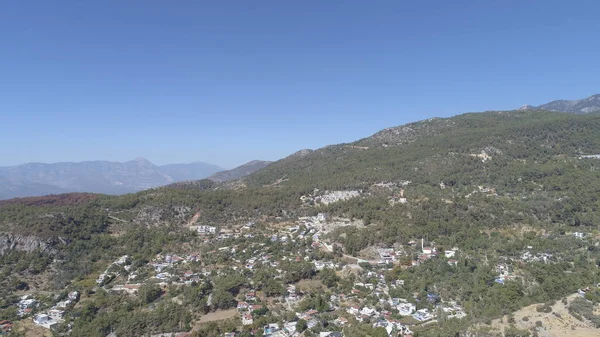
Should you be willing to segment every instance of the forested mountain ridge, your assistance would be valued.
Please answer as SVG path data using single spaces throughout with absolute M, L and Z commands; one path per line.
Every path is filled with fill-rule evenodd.
M 312 152 L 302 157 L 278 161 L 244 179 L 248 184 L 256 186 L 273 184 L 279 179 L 285 179 L 277 186 L 292 185 L 313 185 L 318 188 L 340 188 L 345 186 L 364 187 L 380 181 L 403 180 L 414 180 L 419 176 L 424 184 L 429 176 L 435 182 L 450 174 L 466 175 L 476 173 L 483 176 L 483 171 L 449 171 L 454 166 L 447 164 L 490 165 L 500 162 L 513 162 L 528 158 L 532 159 L 544 157 L 563 156 L 574 158 L 580 155 L 600 153 L 600 141 L 594 138 L 598 135 L 599 115 L 575 116 L 570 114 L 542 111 L 515 111 L 511 112 L 492 112 L 465 114 L 450 118 L 428 120 L 387 129 L 353 143 L 329 146 Z M 497 160 L 481 163 L 482 152 Z
M 352 278 L 327 280 L 324 273 L 299 272 L 285 260 L 276 268 L 263 263 L 250 270 L 241 265 L 237 273 L 227 268 L 235 259 L 227 253 L 232 248 L 249 260 L 256 247 L 267 247 L 269 256 L 290 250 L 294 259 L 300 250 L 307 258 L 345 260 L 349 255 L 369 260 L 373 249 L 402 249 L 409 264 L 422 254 L 413 242 L 422 238 L 440 248 L 460 248 L 453 268 L 443 256 L 408 269 L 398 267 L 385 272 L 385 283 L 390 285 L 398 279 L 406 281 L 406 288 L 393 296 L 410 298 L 419 292 L 420 306 L 427 306 L 427 294 L 434 292 L 462 304 L 469 318 L 444 321 L 428 327 L 416 327 L 423 336 L 454 336 L 470 327 L 532 303 L 555 300 L 589 284 L 600 282 L 597 227 L 600 222 L 600 160 L 589 155 L 600 154 L 600 116 L 530 110 L 522 111 L 474 113 L 441 119 L 433 119 L 388 129 L 352 143 L 332 145 L 312 151 L 305 150 L 271 164 L 230 185 L 206 180 L 157 188 L 121 196 L 75 194 L 0 201 L 0 242 L 9 247 L 2 258 L 2 297 L 11 298 L 24 284 L 34 289 L 61 289 L 67 286 L 87 292 L 89 310 L 74 310 L 75 332 L 110 331 L 115 327 L 124 335 L 180 331 L 191 318 L 186 314 L 234 307 L 240 288 L 255 287 L 269 294 L 285 294 L 285 288 L 303 278 L 316 278 L 335 294 L 352 292 Z M 173 310 L 164 324 L 151 324 L 155 297 L 113 298 L 96 287 L 95 278 L 120 256 L 128 255 L 143 276 L 149 273 L 144 267 L 160 253 L 190 254 L 198 251 L 203 258 L 199 264 L 206 275 L 203 282 L 184 288 L 170 288 L 157 308 Z M 320 213 L 336 219 L 348 219 L 348 224 L 320 233 L 318 239 L 336 248 L 329 252 L 316 249 L 309 253 L 313 238 L 284 243 L 271 239 L 287 225 Z M 206 240 L 189 229 L 203 225 L 250 236 Z M 495 283 L 495 266 L 509 263 L 523 281 L 507 281 L 506 287 Z M 525 246 L 531 254 L 551 256 L 552 263 L 506 262 L 520 259 Z M 286 273 L 269 285 L 277 269 L 293 271 L 299 278 Z M 575 239 L 571 232 L 588 234 L 587 241 Z M 13 303 L 0 303 L 0 316 Z M 44 251 L 27 251 L 25 247 L 44 247 Z M 377 306 L 377 298 L 368 305 Z
M 278 201 L 273 205 L 267 202 L 263 205 L 260 199 L 251 200 L 254 209 L 274 209 L 278 207 L 293 211 L 301 207 L 300 196 L 311 192 L 315 189 L 330 190 L 354 188 L 367 189 L 375 183 L 384 182 L 412 181 L 413 185 L 434 187 L 443 182 L 452 186 L 467 188 L 480 185 L 499 185 L 498 188 L 529 189 L 528 183 L 515 184 L 516 174 L 522 174 L 543 178 L 550 175 L 542 172 L 552 166 L 593 165 L 594 160 L 580 160 L 579 156 L 600 153 L 600 116 L 594 115 L 584 116 L 538 111 L 517 111 L 513 112 L 494 112 L 462 115 L 446 119 L 436 119 L 417 123 L 424 133 L 413 132 L 414 140 L 392 146 L 381 142 L 379 134 L 348 144 L 338 144 L 282 159 L 242 179 L 247 188 L 232 190 L 224 189 L 217 183 L 199 181 L 199 185 L 188 186 L 182 185 L 155 189 L 124 196 L 101 196 L 98 200 L 106 201 L 97 206 L 117 205 L 124 210 L 133 207 L 132 213 L 138 212 L 141 206 L 162 207 L 172 203 L 175 208 L 179 199 L 186 199 L 185 194 L 190 194 L 190 201 L 181 201 L 183 206 L 209 209 L 215 205 L 205 201 L 214 198 L 232 200 L 216 207 L 215 214 L 225 218 L 228 208 L 238 207 L 240 211 L 251 213 L 246 208 L 244 199 L 253 193 Z M 444 130 L 433 134 L 427 129 L 429 124 L 434 128 L 443 125 Z M 160 221 L 174 220 L 168 215 L 163 214 Z M 172 193 L 175 197 L 172 202 L 163 203 Z M 391 127 L 381 132 L 395 133 Z M 413 128 L 410 124 L 399 129 Z M 193 204 L 203 200 L 199 206 Z M 365 143 L 374 144 L 367 148 Z
M 199 221 L 209 223 L 216 221 L 226 223 L 237 217 L 238 222 L 258 216 L 281 216 L 283 211 L 289 217 L 313 212 L 314 208 L 306 208 L 299 198 L 315 190 L 369 190 L 376 183 L 410 181 L 411 185 L 405 188 L 407 194 L 424 196 L 431 193 L 461 200 L 479 186 L 492 186 L 499 193 L 513 197 L 524 194 L 549 199 L 568 196 L 570 201 L 580 203 L 568 212 L 579 220 L 595 216 L 586 209 L 593 204 L 580 195 L 596 192 L 596 159 L 579 159 L 583 155 L 600 153 L 600 115 L 576 115 L 537 111 L 517 111 L 468 114 L 446 119 L 438 119 L 416 123 L 423 133 L 412 132 L 412 140 L 392 146 L 378 135 L 347 144 L 335 145 L 280 160 L 242 179 L 245 188 L 227 189 L 216 183 L 199 181 L 199 185 L 180 185 L 155 189 L 124 196 L 100 196 L 73 208 L 97 208 L 116 218 L 141 224 L 183 224 L 197 211 L 204 213 Z M 44 233 L 57 226 L 50 226 L 56 219 L 46 214 L 52 214 L 52 205 L 33 208 L 19 201 L 12 203 L 5 203 L 0 214 L 0 230 L 10 227 L 22 234 L 34 232 Z M 336 204 L 339 213 L 366 211 L 367 204 L 356 208 L 352 200 Z M 61 205 L 57 212 L 63 215 L 69 211 L 69 205 Z M 435 129 L 442 125 L 444 130 L 431 134 L 428 124 Z M 120 228 L 123 223 L 113 219 L 106 221 Z M 376 218 L 386 217 L 385 212 L 372 211 Z M 452 188 L 440 191 L 439 183 Z M 388 129 L 382 132 L 395 134 L 394 129 Z M 385 201 L 364 195 L 366 199 Z M 413 125 L 399 127 L 402 131 Z

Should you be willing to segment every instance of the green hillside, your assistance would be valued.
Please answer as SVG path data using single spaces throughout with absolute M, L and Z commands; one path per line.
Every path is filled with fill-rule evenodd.
M 443 336 L 440 331 L 463 331 L 469 327 L 535 302 L 555 300 L 600 279 L 597 268 L 600 257 L 596 236 L 600 218 L 600 159 L 585 156 L 600 154 L 600 115 L 576 115 L 534 110 L 474 113 L 443 119 L 433 119 L 388 129 L 352 143 L 335 145 L 290 156 L 235 182 L 217 183 L 206 180 L 169 186 L 122 196 L 74 194 L 0 201 L 1 289 L 0 318 L 14 319 L 11 309 L 23 288 L 55 291 L 69 286 L 86 292 L 91 312 L 73 312 L 76 331 L 109 331 L 112 323 L 125 335 L 137 330 L 135 324 L 122 321 L 124 316 L 140 325 L 140 334 L 188 328 L 192 318 L 188 313 L 230 308 L 240 289 L 254 287 L 272 294 L 281 294 L 283 287 L 303 279 L 316 278 L 328 284 L 328 291 L 349 292 L 346 281 L 282 263 L 289 270 L 275 283 L 264 275 L 274 272 L 270 266 L 240 274 L 229 269 L 232 259 L 216 251 L 224 246 L 254 247 L 250 237 L 206 242 L 187 227 L 203 225 L 234 231 L 249 222 L 255 223 L 250 232 L 268 236 L 302 217 L 323 213 L 361 224 L 335 228 L 322 237 L 337 248 L 331 253 L 310 251 L 310 242 L 285 245 L 259 240 L 272 256 L 289 252 L 306 252 L 312 259 L 331 258 L 339 261 L 350 256 L 368 259 L 368 249 L 402 246 L 423 238 L 439 247 L 460 247 L 460 269 L 449 268 L 445 260 L 432 260 L 412 269 L 395 268 L 384 273 L 388 282 L 403 278 L 407 287 L 398 297 L 434 291 L 463 305 L 470 318 L 427 329 L 417 326 L 424 335 Z M 175 310 L 173 302 L 159 301 L 159 312 L 174 310 L 172 320 L 162 325 L 145 324 L 158 312 L 146 310 L 154 300 L 129 302 L 122 299 L 99 298 L 93 280 L 112 261 L 123 255 L 131 256 L 133 266 L 144 266 L 159 253 L 178 252 L 187 254 L 197 251 L 207 258 L 197 266 L 209 271 L 202 284 L 169 293 L 196 292 Z M 525 246 L 532 246 L 531 254 L 552 254 L 556 264 L 530 264 L 518 267 L 523 281 L 503 288 L 494 284 L 493 264 L 520 257 Z M 588 234 L 586 243 L 568 236 L 576 231 Z M 416 258 L 419 247 L 407 249 L 406 261 Z M 218 270 L 225 270 L 235 284 L 222 286 L 225 276 Z M 334 202 L 325 201 L 340 195 L 348 196 Z M 217 304 L 208 304 L 209 295 L 217 298 Z

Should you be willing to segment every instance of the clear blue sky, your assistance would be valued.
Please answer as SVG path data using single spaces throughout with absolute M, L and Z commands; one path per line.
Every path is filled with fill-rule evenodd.
M 302 148 L 312 148 L 359 139 L 387 127 L 436 116 L 449 116 L 465 112 L 516 108 L 524 104 L 541 104 L 554 99 L 579 99 L 599 92 L 600 28 L 599 1 L 321 1 L 133 1 L 22 1 L 2 1 L 0 8 L 0 166 L 36 162 L 77 161 L 97 159 L 123 161 L 142 156 L 158 164 L 179 162 L 206 161 L 229 168 L 253 159 L 276 160 Z

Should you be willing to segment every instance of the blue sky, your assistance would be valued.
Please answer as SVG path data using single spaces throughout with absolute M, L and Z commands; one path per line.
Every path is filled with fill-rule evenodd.
M 229 168 L 253 159 L 275 160 L 303 148 L 312 148 L 359 139 L 386 127 L 437 116 L 450 116 L 466 112 L 516 108 L 524 104 L 538 105 L 554 99 L 577 99 L 598 93 L 599 1 L 161 1 L 23 1 L 0 3 L 0 166 L 31 162 L 80 161 L 98 159 L 123 161 L 142 156 L 158 164 L 179 162 L 206 161 Z

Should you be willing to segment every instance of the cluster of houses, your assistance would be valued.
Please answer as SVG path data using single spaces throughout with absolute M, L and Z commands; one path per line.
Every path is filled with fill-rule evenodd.
M 541 262 L 548 263 L 548 261 L 552 258 L 552 254 L 546 253 L 538 253 L 534 254 L 529 251 L 526 251 L 521 255 L 520 260 L 523 262 Z M 532 249 L 532 247 L 528 245 L 527 249 Z
M 262 336 L 267 337 L 299 337 L 300 333 L 297 329 L 297 321 L 292 321 L 290 322 L 286 322 L 281 325 L 277 323 L 271 323 L 266 325 L 261 328 Z M 318 337 L 343 337 L 343 334 L 340 332 L 334 332 L 330 331 L 328 332 L 320 332 Z M 223 335 L 226 337 L 235 337 L 235 333 L 227 333 Z
M 553 259 L 553 254 L 549 253 L 541 252 L 533 253 L 533 246 L 526 246 L 521 254 L 515 259 L 508 257 L 503 256 L 501 259 L 503 262 L 498 263 L 495 267 L 495 271 L 498 275 L 494 278 L 496 283 L 503 284 L 508 281 L 517 279 L 517 277 L 510 262 L 516 261 L 519 263 L 550 263 Z
M 240 313 L 243 325 L 252 325 L 254 322 L 254 311 L 262 309 L 263 307 L 262 305 L 256 304 L 257 300 L 256 293 L 255 291 L 250 291 L 244 294 L 246 300 L 242 301 L 238 301 L 237 309 Z
M 287 292 L 285 298 L 286 304 L 287 302 L 288 307 L 292 307 L 299 302 L 303 298 L 302 295 L 297 292 L 296 287 L 295 285 L 289 285 L 287 288 Z
M 66 298 L 58 302 L 49 309 L 35 314 L 32 320 L 35 324 L 48 329 L 52 329 L 58 324 L 63 321 L 65 315 L 65 311 L 72 307 L 79 299 L 79 293 L 76 291 L 72 291 L 68 293 Z M 30 313 L 33 308 L 38 306 L 39 304 L 36 300 L 24 296 L 18 304 L 18 308 L 25 308 L 22 316 L 28 313 Z
M 420 264 L 425 261 L 435 257 L 441 254 L 433 244 L 430 246 L 424 246 L 424 239 L 421 239 L 421 253 L 418 257 L 418 259 L 412 262 L 412 266 L 416 266 Z M 454 259 L 459 249 L 455 247 L 450 250 L 443 250 L 444 257 L 448 259 L 447 263 L 452 266 L 458 266 L 458 260 Z M 413 241 L 409 243 L 413 245 L 416 243 Z
M 434 321 L 441 315 L 460 318 L 466 315 L 462 307 L 456 302 L 442 300 L 438 294 L 433 293 L 427 294 L 427 303 L 421 303 L 416 299 L 398 298 L 391 289 L 404 287 L 404 280 L 385 282 L 385 272 L 394 264 L 398 265 L 404 256 L 407 267 L 411 260 L 413 267 L 438 256 L 446 259 L 449 265 L 457 267 L 459 248 L 440 249 L 433 243 L 410 241 L 410 249 L 397 248 L 379 248 L 374 260 L 359 260 L 350 265 L 325 258 L 318 251 L 333 252 L 337 243 L 329 241 L 327 235 L 331 230 L 332 219 L 325 213 L 320 213 L 315 216 L 299 218 L 293 226 L 255 230 L 255 222 L 247 222 L 234 231 L 204 225 L 190 227 L 203 237 L 199 241 L 212 245 L 202 255 L 198 253 L 184 254 L 165 253 L 159 254 L 142 269 L 134 270 L 127 255 L 121 257 L 109 265 L 95 282 L 106 287 L 107 279 L 118 276 L 114 270 L 125 270 L 129 272 L 125 284 L 109 285 L 110 290 L 134 294 L 147 281 L 153 279 L 160 285 L 188 285 L 202 281 L 218 270 L 210 264 L 185 264 L 201 261 L 200 256 L 227 260 L 228 267 L 248 277 L 259 268 L 268 267 L 273 269 L 273 278 L 278 279 L 286 274 L 281 265 L 297 262 L 310 262 L 316 271 L 331 269 L 340 273 L 352 272 L 357 277 L 349 293 L 328 294 L 328 312 L 334 312 L 339 315 L 329 323 L 341 328 L 360 322 L 385 329 L 389 336 L 411 336 L 413 324 L 420 324 Z M 295 321 L 268 324 L 263 327 L 254 326 L 258 317 L 271 307 L 270 301 L 259 301 L 255 290 L 248 290 L 236 305 L 242 324 L 262 331 L 263 336 L 274 337 L 296 337 L 300 335 Z M 34 323 L 50 329 L 63 319 L 65 311 L 78 300 L 78 293 L 69 293 L 68 298 L 59 302 L 49 310 L 35 315 L 33 319 Z M 319 194 L 315 190 L 315 195 L 303 196 L 303 200 L 325 204 L 360 196 L 361 191 L 336 191 Z M 297 291 L 297 285 L 290 284 L 282 298 L 286 310 L 295 311 L 305 295 Z M 297 318 L 305 321 L 309 329 L 322 323 L 326 314 L 314 309 L 295 312 Z M 496 282 L 501 284 L 515 277 L 507 262 L 496 265 Z M 531 253 L 531 246 L 519 258 L 524 262 L 547 262 L 553 255 L 544 253 Z M 20 317 L 26 315 L 39 305 L 35 300 L 24 297 L 18 304 Z M 320 332 L 320 337 L 342 337 L 340 332 Z M 478 192 L 495 193 L 492 189 L 480 187 Z M 363 269 L 359 262 L 368 262 L 372 267 Z M 573 233 L 576 238 L 584 238 L 583 233 Z M 583 289 L 578 292 L 584 295 L 587 289 Z M 236 335 L 229 332 L 226 336 L 231 337 Z M 406 323 L 411 317 L 414 323 Z
M 499 263 L 495 268 L 497 275 L 495 279 L 495 282 L 500 284 L 504 284 L 506 281 L 513 280 L 515 277 L 509 265 L 505 263 Z
M 267 253 L 269 247 L 261 238 L 270 237 L 272 242 L 278 242 L 286 244 L 304 240 L 313 237 L 317 230 L 313 227 L 302 226 L 298 225 L 280 231 L 274 234 L 263 233 L 262 235 L 250 234 L 242 234 L 231 231 L 224 233 L 210 226 L 195 226 L 196 230 L 203 231 L 205 243 L 217 243 L 227 239 L 243 239 L 247 242 L 245 247 L 241 247 L 237 244 L 229 246 L 221 246 L 207 253 L 210 255 L 217 254 L 224 256 L 231 261 L 230 265 L 232 269 L 241 271 L 245 269 L 252 271 L 255 265 L 268 266 L 277 268 L 282 261 L 310 261 L 308 253 L 319 246 L 317 245 L 293 254 L 283 255 L 278 259 L 274 259 L 272 254 Z M 138 270 L 132 270 L 129 264 L 129 257 L 124 256 L 111 264 L 98 278 L 98 284 L 105 284 L 108 277 L 118 276 L 109 272 L 112 265 L 122 265 L 129 273 L 125 284 L 112 284 L 108 290 L 135 294 L 143 283 L 153 278 L 157 284 L 165 286 L 169 284 L 182 285 L 188 285 L 201 282 L 203 278 L 210 275 L 210 265 L 199 271 L 186 270 L 182 266 L 188 263 L 200 261 L 200 254 L 196 253 L 182 255 L 163 253 L 156 256 L 146 267 L 153 271 L 148 279 L 140 279 Z M 330 262 L 313 261 L 317 269 L 340 267 Z M 244 227 L 250 228 L 254 226 L 254 222 L 248 222 Z M 277 269 L 278 274 L 282 275 L 285 271 Z M 319 216 L 324 219 L 324 215 Z M 217 235 L 207 235 L 221 233 Z
M 17 304 L 17 314 L 19 317 L 23 317 L 29 314 L 33 311 L 34 308 L 38 306 L 38 301 L 34 299 L 29 297 L 28 295 L 23 295 Z
M 281 261 L 312 261 L 315 270 L 330 268 L 336 270 L 342 269 L 340 264 L 333 261 L 321 260 L 310 260 L 308 255 L 281 254 L 280 261 L 273 260 L 272 254 L 267 253 L 268 246 L 263 243 L 256 242 L 243 249 L 239 250 L 236 246 L 226 247 L 221 251 L 229 253 L 232 261 L 242 265 L 244 269 L 252 270 L 257 263 L 269 265 L 276 268 Z M 392 318 L 390 312 L 364 305 L 365 306 L 351 306 L 345 309 L 345 312 L 352 316 L 359 322 L 375 322 L 373 326 L 382 327 L 393 336 L 407 336 L 411 334 L 409 327 Z M 358 294 L 365 292 L 383 298 L 388 297 L 389 291 L 383 272 L 379 273 L 371 271 L 364 274 L 364 280 L 372 280 L 368 282 L 356 282 L 352 294 L 346 296 L 345 294 L 331 295 L 329 306 L 332 310 L 341 310 L 347 300 L 362 301 Z M 306 238 L 319 240 L 319 236 L 313 235 L 319 233 L 316 227 L 318 221 L 324 221 L 326 215 L 322 215 L 318 218 L 304 219 L 299 225 L 288 228 L 277 234 L 271 235 L 271 242 L 291 243 Z M 264 308 L 261 304 L 256 304 L 256 295 L 253 290 L 244 294 L 243 299 L 238 302 L 237 306 L 243 326 L 253 325 L 256 320 L 257 311 Z M 296 322 L 287 322 L 280 326 L 273 324 L 268 325 L 262 333 L 266 336 L 296 336 L 295 326 Z M 311 309 L 303 312 L 296 312 L 297 318 L 306 321 L 308 328 L 312 328 L 321 323 L 320 313 L 316 310 Z M 289 285 L 284 299 L 288 309 L 293 309 L 302 300 L 303 296 L 297 292 L 295 285 Z M 410 316 L 417 311 L 415 305 L 395 298 L 395 306 L 403 316 Z M 342 327 L 348 325 L 350 320 L 346 317 L 340 316 L 330 323 Z M 321 241 L 316 241 L 311 248 L 318 249 L 328 243 Z M 237 257 L 238 253 L 246 256 L 251 251 L 250 257 L 243 259 Z M 322 336 L 335 336 L 339 333 L 325 332 Z M 423 315 L 422 321 L 432 319 L 426 315 Z M 392 286 L 401 286 L 403 281 L 399 281 Z M 287 236 L 288 240 L 281 240 L 281 236 Z M 377 282 L 371 282 L 376 278 Z
M 381 302 L 388 302 L 398 315 L 411 317 L 420 322 L 426 322 L 436 318 L 437 312 L 424 308 L 417 310 L 417 306 L 404 299 L 389 298 L 389 288 L 385 281 L 383 270 L 381 272 L 369 271 L 365 273 L 362 281 L 355 282 L 351 295 L 331 295 L 329 306 L 334 310 L 340 309 L 346 301 L 358 301 L 359 304 L 346 307 L 344 311 L 358 322 L 371 322 L 377 327 L 384 327 L 390 336 L 407 336 L 411 334 L 410 328 L 392 317 L 393 313 L 366 305 L 360 305 L 362 295 L 374 295 L 379 298 Z M 328 243 L 320 240 L 320 231 L 316 229 L 321 221 L 326 221 L 326 215 L 302 219 L 300 224 L 287 229 L 283 234 L 273 235 L 271 241 L 287 242 L 279 238 L 286 233 L 295 233 L 289 236 L 290 242 L 294 242 L 298 239 L 309 237 L 313 239 L 313 248 L 317 249 L 321 247 L 326 248 Z M 437 307 L 449 317 L 463 317 L 465 314 L 462 308 L 454 302 L 440 302 Z M 253 324 L 255 318 L 252 314 L 253 308 L 248 301 L 237 303 L 245 326 Z M 392 249 L 378 249 L 379 258 L 387 263 L 395 263 L 405 252 Z M 257 249 L 253 257 L 245 261 L 246 269 L 258 262 L 271 264 L 276 261 L 269 260 L 272 256 Z M 319 312 L 312 309 L 304 312 L 296 312 L 297 317 L 306 321 L 309 328 L 319 323 Z M 340 270 L 342 266 L 332 261 L 320 260 L 322 261 L 312 261 L 316 271 L 328 268 Z M 291 309 L 302 297 L 297 294 L 293 285 L 288 287 L 288 292 L 285 301 Z M 421 246 L 421 253 L 429 259 L 439 254 L 435 247 L 425 247 L 422 239 Z M 449 260 L 449 264 L 454 265 L 459 261 L 451 259 L 457 256 L 458 249 L 454 248 L 450 250 L 443 251 L 444 256 Z M 341 327 L 349 324 L 348 318 L 341 316 L 330 322 Z M 282 336 L 291 336 L 287 330 L 283 328 L 278 330 L 272 329 L 272 332 Z M 403 283 L 402 279 L 392 283 L 390 287 L 401 287 Z M 309 261 L 308 256 L 301 257 L 297 255 L 296 261 L 304 260 Z M 283 255 L 282 260 L 292 260 L 293 256 L 287 257 Z M 345 265 L 343 269 L 351 268 Z
M 327 231 L 325 227 L 329 220 L 328 214 L 321 213 L 316 216 L 299 219 L 295 226 L 253 233 L 223 232 L 212 226 L 198 226 L 194 229 L 203 235 L 205 243 L 215 244 L 213 250 L 201 256 L 219 257 L 227 259 L 230 268 L 244 274 L 253 273 L 255 268 L 267 266 L 273 268 L 275 280 L 287 272 L 280 269 L 281 263 L 308 262 L 312 263 L 316 271 L 327 269 L 350 271 L 354 268 L 362 269 L 357 265 L 346 265 L 327 259 L 315 260 L 313 253 L 319 250 L 332 251 L 335 244 L 323 239 Z M 404 299 L 390 298 L 390 288 L 403 287 L 403 280 L 398 280 L 389 285 L 385 281 L 384 273 L 389 265 L 398 263 L 401 256 L 407 256 L 403 250 L 379 249 L 379 261 L 386 265 L 378 271 L 365 271 L 354 284 L 351 294 L 331 294 L 329 301 L 329 308 L 345 314 L 338 317 L 330 323 L 340 327 L 351 325 L 354 321 L 372 324 L 376 327 L 384 328 L 390 336 L 411 336 L 411 330 L 408 325 L 400 323 L 397 317 L 411 317 L 420 322 L 426 322 L 436 318 L 436 312 L 423 308 L 417 309 L 416 305 Z M 188 285 L 194 282 L 198 283 L 215 271 L 211 264 L 200 268 L 201 264 L 196 264 L 185 267 L 187 263 L 200 261 L 200 254 L 196 253 L 181 255 L 164 253 L 158 255 L 141 270 L 132 270 L 129 256 L 123 256 L 110 264 L 97 280 L 97 284 L 105 284 L 108 277 L 112 277 L 110 268 L 116 265 L 129 272 L 126 284 L 109 285 L 111 290 L 135 294 L 143 283 L 153 278 L 161 285 L 173 284 L 180 285 Z M 258 315 L 262 314 L 270 306 L 268 301 L 258 301 L 256 291 L 248 291 L 238 303 L 237 307 L 242 324 L 246 326 L 254 325 Z M 263 335 L 277 337 L 294 337 L 299 335 L 296 326 L 297 322 L 292 321 L 281 324 L 269 324 L 263 328 Z M 37 314 L 33 320 L 37 324 L 46 327 L 51 327 L 62 319 L 61 308 L 71 305 L 69 294 L 69 299 L 44 313 Z M 296 285 L 288 285 L 286 294 L 282 297 L 287 310 L 293 310 L 305 296 L 296 290 Z M 305 320 L 309 329 L 323 323 L 322 313 L 311 309 L 296 313 L 297 318 Z M 421 257 L 428 259 L 440 254 L 434 245 L 426 247 L 421 239 Z M 450 315 L 463 315 L 461 307 L 455 304 L 438 307 Z M 458 248 L 441 252 L 450 261 L 456 255 Z M 379 299 L 379 305 L 366 304 L 367 297 L 373 296 Z M 321 336 L 338 336 L 338 332 L 322 332 Z M 253 228 L 255 223 L 249 222 L 240 230 Z M 226 246 L 218 242 L 232 238 L 240 241 L 228 241 Z M 392 307 L 391 311 L 382 309 L 384 304 Z M 334 195 L 338 197 L 349 196 L 343 193 Z M 377 262 L 362 260 L 376 266 Z M 277 244 L 277 252 L 273 251 L 273 244 Z M 139 279 L 141 274 L 146 275 L 144 280 Z M 304 244 L 308 240 L 312 245 Z
M 217 228 L 214 226 L 201 225 L 199 226 L 195 226 L 195 230 L 200 234 L 214 234 L 217 232 Z
M 325 226 L 330 220 L 327 214 L 321 213 L 316 216 L 301 218 L 292 226 L 266 231 L 243 234 L 236 232 L 226 233 L 228 237 L 221 237 L 224 233 L 206 226 L 198 226 L 195 230 L 202 231 L 206 243 L 217 243 L 209 254 L 227 259 L 231 268 L 242 273 L 254 272 L 255 268 L 268 266 L 274 269 L 276 279 L 285 274 L 285 270 L 280 269 L 280 263 L 311 262 L 317 271 L 329 268 L 335 270 L 347 270 L 358 267 L 340 264 L 332 260 L 315 260 L 311 258 L 312 252 L 319 250 L 332 251 L 335 244 L 322 239 L 327 232 Z M 398 263 L 401 256 L 406 256 L 406 252 L 389 248 L 378 250 L 379 262 L 362 260 L 375 265 L 384 264 L 384 268 L 377 271 L 366 271 L 355 284 L 350 294 L 334 294 L 330 296 L 329 309 L 345 313 L 329 323 L 341 327 L 351 325 L 353 321 L 372 324 L 376 327 L 384 328 L 390 336 L 409 336 L 413 333 L 408 325 L 400 323 L 397 317 L 411 317 L 417 322 L 427 322 L 436 318 L 438 310 L 431 311 L 426 308 L 417 309 L 416 305 L 404 299 L 390 297 L 390 287 L 403 287 L 403 280 L 398 280 L 389 285 L 385 281 L 384 273 L 389 265 Z M 199 280 L 210 275 L 210 265 L 200 271 L 187 271 L 181 276 L 182 268 L 176 267 L 186 263 L 199 260 L 198 254 L 192 254 L 186 257 L 170 254 L 160 254 L 148 264 L 155 274 L 154 278 L 163 283 L 184 284 Z M 253 326 L 258 316 L 268 309 L 269 301 L 259 301 L 255 291 L 249 290 L 236 305 L 243 326 Z M 296 328 L 296 322 L 285 322 L 280 326 L 274 323 L 263 327 L 263 336 L 286 337 L 294 337 L 300 335 Z M 448 259 L 448 263 L 456 265 L 457 248 L 439 252 L 433 243 L 426 247 L 422 239 L 420 257 L 413 265 L 441 254 Z M 288 285 L 286 293 L 283 298 L 287 310 L 293 310 L 304 296 L 297 291 L 295 285 Z M 306 321 L 308 328 L 313 328 L 322 322 L 321 313 L 313 309 L 295 313 L 297 318 Z M 452 302 L 441 302 L 437 308 L 453 317 L 462 317 L 464 313 L 461 307 Z M 135 293 L 141 284 L 114 285 L 112 289 Z M 379 299 L 380 305 L 365 305 L 366 298 L 372 295 Z M 228 246 L 217 244 L 226 238 L 240 239 L 242 241 L 228 241 Z M 276 252 L 272 252 L 272 243 L 284 248 Z M 254 227 L 254 223 L 250 222 L 239 229 L 250 229 Z M 382 310 L 383 304 L 390 304 L 392 311 Z M 322 336 L 337 336 L 332 332 L 324 332 Z M 311 245 L 301 244 L 310 239 Z M 135 271 L 129 277 L 135 278 Z
M 416 304 L 408 302 L 406 299 L 398 298 L 389 298 L 389 290 L 385 283 L 381 281 L 376 284 L 368 283 L 356 283 L 354 288 L 367 289 L 373 290 L 372 294 L 380 298 L 380 302 L 389 304 L 394 311 L 399 315 L 404 317 L 411 316 L 417 321 L 424 322 L 434 319 L 436 316 L 436 312 L 431 312 L 426 307 L 418 310 Z M 386 330 L 400 332 L 407 334 L 411 333 L 409 327 L 396 320 L 391 318 L 391 312 L 387 311 L 378 311 L 377 309 L 364 306 L 355 305 L 346 309 L 347 313 L 353 315 L 358 322 L 363 322 L 374 317 L 378 318 L 378 326 L 386 327 Z M 454 317 L 465 317 L 464 310 L 454 302 L 442 302 L 438 294 L 428 294 L 428 302 L 433 304 L 437 303 L 438 308 Z M 397 280 L 391 287 L 401 287 L 403 284 L 403 280 Z M 368 272 L 367 277 L 372 278 L 374 272 Z M 375 275 L 378 280 L 382 280 L 383 275 Z M 361 292 L 352 292 L 356 294 Z M 386 297 L 390 299 L 385 300 Z
M 189 285 L 200 282 L 203 278 L 211 273 L 205 270 L 201 272 L 186 271 L 182 273 L 176 273 L 175 268 L 179 265 L 199 261 L 199 253 L 193 253 L 183 257 L 176 254 L 163 254 L 159 253 L 153 260 L 146 265 L 154 271 L 154 275 L 148 279 L 154 279 L 158 285 L 165 286 L 171 283 L 177 285 Z M 139 280 L 138 270 L 133 270 L 126 268 L 131 271 L 125 284 L 113 284 L 109 290 L 131 294 L 135 294 L 138 290 L 147 280 Z

